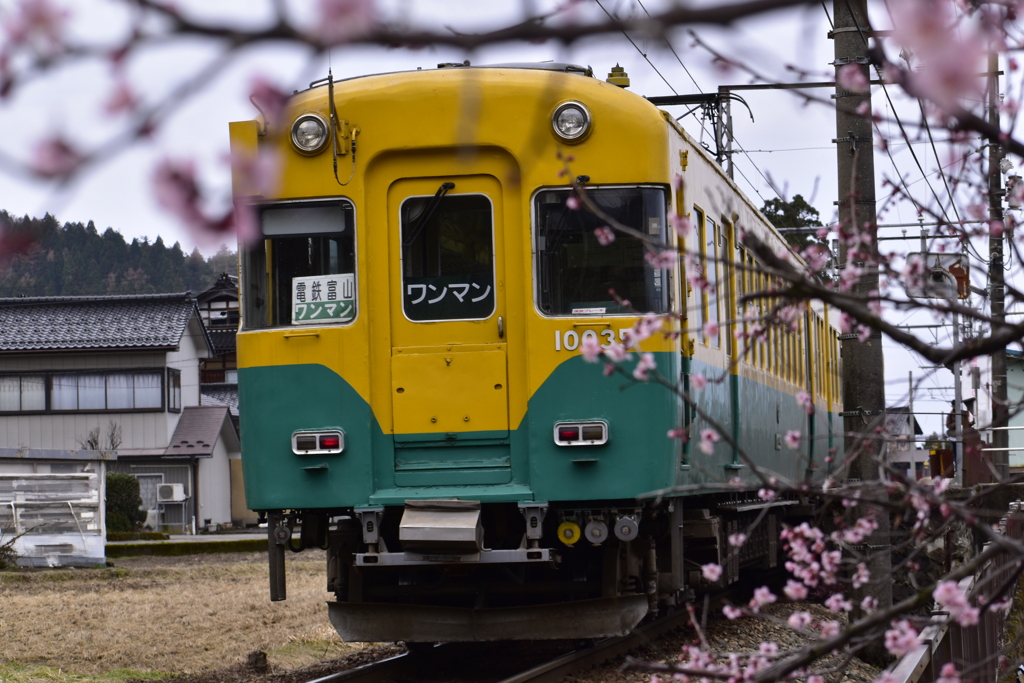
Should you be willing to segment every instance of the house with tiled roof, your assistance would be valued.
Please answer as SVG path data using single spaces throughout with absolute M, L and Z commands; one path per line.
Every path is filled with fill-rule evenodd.
M 233 487 L 229 461 L 240 457 L 237 434 L 227 406 L 200 407 L 200 361 L 214 355 L 214 345 L 195 300 L 188 292 L 178 294 L 0 299 L 0 473 L 40 474 L 81 470 L 83 460 L 54 461 L 52 454 L 91 451 L 106 453 L 105 468 L 134 474 L 141 482 L 145 509 L 155 511 L 151 524 L 188 530 L 232 522 L 232 503 L 245 507 L 240 485 Z

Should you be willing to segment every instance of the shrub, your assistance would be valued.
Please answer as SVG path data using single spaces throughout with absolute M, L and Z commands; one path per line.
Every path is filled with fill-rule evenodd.
M 13 534 L 6 532 L 0 527 L 0 570 L 12 568 L 16 566 L 17 554 L 14 549 L 14 542 L 24 534 Z
M 137 478 L 127 473 L 111 472 L 106 475 L 106 497 L 105 501 L 106 519 L 106 528 L 108 532 L 130 532 L 140 530 L 146 518 L 146 512 L 140 509 L 142 505 L 139 482 Z

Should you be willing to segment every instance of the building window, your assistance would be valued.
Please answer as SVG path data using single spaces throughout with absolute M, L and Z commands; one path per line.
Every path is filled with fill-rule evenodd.
M 0 377 L 0 412 L 12 412 L 45 410 L 46 402 L 46 377 L 42 375 L 25 375 L 23 376 L 6 376 Z
M 163 409 L 163 373 L 161 369 L 75 373 L 50 373 L 0 376 L 0 413 L 29 412 L 92 412 L 158 410 Z M 178 410 L 180 410 L 180 371 L 172 371 L 178 374 Z
M 181 412 L 181 370 L 168 368 L 167 372 L 168 376 L 167 389 L 168 387 L 168 410 L 172 412 Z

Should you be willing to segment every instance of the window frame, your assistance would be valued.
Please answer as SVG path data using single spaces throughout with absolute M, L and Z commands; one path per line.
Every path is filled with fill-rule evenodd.
M 359 319 L 362 307 L 361 302 L 358 204 L 345 194 L 328 197 L 251 201 L 236 210 L 253 210 L 261 237 L 253 247 L 245 250 L 240 255 L 240 278 L 238 290 L 238 325 L 236 329 L 240 333 L 301 328 L 312 329 L 319 327 L 345 327 L 355 324 Z M 273 269 L 270 264 L 274 257 L 274 248 L 268 249 L 267 242 L 282 238 L 338 235 L 342 233 L 297 233 L 290 235 L 277 235 L 267 236 L 263 234 L 261 212 L 266 208 L 346 202 L 352 207 L 353 270 L 355 291 L 355 315 L 347 321 L 332 322 L 327 320 L 320 324 L 309 324 L 295 327 L 291 322 L 279 325 L 270 323 L 254 326 L 250 325 L 246 314 L 249 298 L 255 295 L 250 292 L 252 251 L 262 250 L 262 270 L 258 276 L 264 280 L 263 293 L 268 304 L 273 304 L 271 289 Z
M 538 225 L 537 197 L 540 193 L 550 191 L 572 191 L 571 186 L 560 185 L 538 187 L 530 196 L 530 233 L 531 245 L 533 305 L 536 313 L 544 319 L 556 319 L 577 320 L 587 318 L 634 318 L 643 317 L 644 313 L 627 312 L 579 315 L 567 314 L 551 314 L 543 311 L 540 304 L 540 254 L 537 243 Z M 673 197 L 672 188 L 667 185 L 655 183 L 618 184 L 588 185 L 587 190 L 655 189 L 662 191 L 665 199 L 665 224 L 662 228 L 666 244 L 669 244 L 669 217 L 673 211 L 672 203 Z M 667 298 L 665 314 L 673 311 L 673 286 L 674 268 L 667 268 L 663 270 L 663 289 L 666 293 Z M 681 267 L 678 260 L 676 267 Z
M 165 384 L 167 393 L 166 398 L 167 412 L 181 413 L 182 409 L 182 388 L 181 379 L 182 373 L 180 369 L 168 367 L 166 373 L 167 375 Z M 175 406 L 174 398 L 176 394 L 177 401 Z
M 401 302 L 400 306 L 402 315 L 406 321 L 417 324 L 430 324 L 450 322 L 477 322 L 489 320 L 495 316 L 499 310 L 497 278 L 498 248 L 496 229 L 496 212 L 494 199 L 482 192 L 474 192 L 456 193 L 448 192 L 442 198 L 479 196 L 486 198 L 490 206 L 490 225 L 492 266 L 491 271 L 494 294 L 493 307 L 487 316 L 470 318 L 443 318 L 424 320 L 414 320 L 409 317 L 405 309 L 405 275 L 404 271 L 405 261 L 405 254 L 402 245 L 402 231 L 403 227 L 402 212 L 407 201 L 415 199 L 431 199 L 436 195 L 428 194 L 409 195 L 403 198 L 398 207 L 398 218 L 396 222 L 398 231 L 400 294 Z
M 149 367 L 115 368 L 80 370 L 71 369 L 51 370 L 29 370 L 18 372 L 0 372 L 0 377 L 44 376 L 45 407 L 41 410 L 0 411 L 0 416 L 28 415 L 105 414 L 134 413 L 159 413 L 168 411 L 167 391 L 168 386 L 166 366 Z M 125 375 L 154 375 L 160 378 L 160 391 L 161 403 L 159 407 L 136 408 L 70 409 L 52 409 L 53 378 L 59 375 L 94 376 Z M 105 379 L 104 384 L 104 404 L 109 403 Z

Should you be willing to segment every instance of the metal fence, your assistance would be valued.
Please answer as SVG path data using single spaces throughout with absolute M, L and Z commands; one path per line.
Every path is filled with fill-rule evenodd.
M 971 679 L 977 683 L 995 683 L 999 675 L 999 657 L 1005 629 L 1007 613 L 985 610 L 976 626 L 962 627 L 944 611 L 934 611 L 931 624 L 922 631 L 919 646 L 899 660 L 892 669 L 893 675 L 902 683 L 930 682 L 939 678 L 942 666 L 952 661 L 964 680 Z M 959 585 L 975 603 L 980 596 L 997 594 L 1015 574 L 1022 559 L 1002 551 L 988 561 L 976 575 L 960 580 Z M 1018 501 L 1010 504 L 1009 512 L 999 523 L 997 530 L 1009 537 L 1018 540 L 1024 539 L 1024 503 Z M 1015 585 L 1008 588 L 1010 597 L 1015 593 Z

